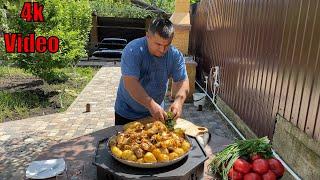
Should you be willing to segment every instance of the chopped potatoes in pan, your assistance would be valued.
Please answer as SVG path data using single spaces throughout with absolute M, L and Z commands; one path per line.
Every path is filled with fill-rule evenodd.
M 185 139 L 185 135 L 183 129 L 176 129 L 170 132 L 165 125 L 160 121 L 156 121 L 152 123 L 145 124 L 135 121 L 124 125 L 124 131 L 118 134 L 114 138 L 109 140 L 109 145 L 114 156 L 129 161 L 140 163 L 146 163 L 167 162 L 175 159 L 182 156 L 190 150 L 191 146 L 189 142 Z

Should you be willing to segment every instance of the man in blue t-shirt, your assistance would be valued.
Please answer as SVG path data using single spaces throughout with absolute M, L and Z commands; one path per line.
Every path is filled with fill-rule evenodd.
M 189 91 L 189 84 L 186 70 L 185 61 L 181 52 L 171 45 L 174 34 L 173 24 L 168 19 L 156 18 L 151 24 L 145 37 L 139 38 L 132 41 L 124 48 L 121 60 L 121 71 L 122 75 L 118 89 L 115 105 L 115 124 L 120 125 L 152 115 L 154 120 L 159 120 L 164 121 L 167 117 L 166 111 L 163 109 L 164 105 L 163 101 L 167 90 L 168 79 L 172 77 L 173 81 L 172 87 L 174 92 L 177 92 L 169 109 L 174 115 L 174 120 L 181 116 L 183 104 Z

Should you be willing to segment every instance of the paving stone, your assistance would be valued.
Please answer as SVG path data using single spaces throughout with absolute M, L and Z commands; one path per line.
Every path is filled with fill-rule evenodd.
M 6 141 L 12 136 L 8 135 L 4 135 L 0 136 L 0 141 Z
M 56 143 L 64 141 L 90 133 L 114 125 L 114 104 L 119 81 L 121 74 L 119 67 L 113 67 L 109 65 L 100 69 L 89 83 L 78 96 L 66 112 L 62 113 L 30 118 L 22 120 L 3 123 L 0 124 L 0 179 L 24 179 L 24 171 L 28 164 L 33 160 L 45 149 Z M 186 119 L 200 125 L 206 126 L 213 135 L 213 139 L 206 148 L 207 151 L 213 153 L 221 149 L 224 145 L 233 141 L 236 137 L 229 127 L 213 109 L 211 106 L 204 107 L 202 111 L 198 111 L 191 102 L 184 105 L 183 117 Z M 84 113 L 87 103 L 91 103 L 91 112 Z M 215 179 L 208 173 L 206 168 L 205 179 Z M 167 108 L 170 104 L 167 100 L 165 104 Z
M 26 143 L 33 143 L 35 140 L 32 138 L 28 138 L 23 141 Z

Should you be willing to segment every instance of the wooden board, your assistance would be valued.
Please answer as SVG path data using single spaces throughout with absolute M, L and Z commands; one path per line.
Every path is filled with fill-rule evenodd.
M 207 128 L 202 126 L 198 126 L 189 121 L 186 120 L 181 118 L 178 118 L 176 121 L 175 129 L 176 128 L 180 128 L 186 131 L 184 132 L 188 135 L 195 137 L 199 135 L 203 135 L 203 134 L 208 132 L 208 130 Z
M 208 130 L 207 128 L 202 126 L 198 126 L 191 122 L 187 120 L 180 118 L 179 117 L 176 121 L 176 124 L 174 128 L 180 128 L 186 131 L 184 132 L 188 135 L 195 137 L 199 135 L 202 135 L 208 132 Z M 148 117 L 140 120 L 139 121 L 143 123 L 148 123 L 153 121 L 152 117 Z

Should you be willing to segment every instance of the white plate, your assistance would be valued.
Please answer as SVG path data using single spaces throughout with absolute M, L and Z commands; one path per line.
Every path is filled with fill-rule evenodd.
M 26 177 L 32 179 L 43 179 L 50 178 L 62 173 L 65 169 L 66 165 L 64 159 L 60 158 L 61 159 L 54 159 L 39 161 L 34 161 L 30 163 L 26 171 Z

